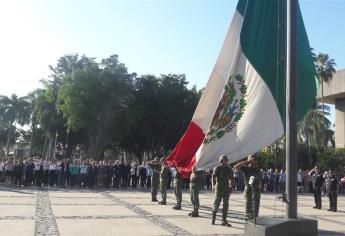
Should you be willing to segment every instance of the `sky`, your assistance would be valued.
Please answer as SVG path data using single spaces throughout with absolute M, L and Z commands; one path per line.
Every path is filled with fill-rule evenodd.
M 49 76 L 48 65 L 56 65 L 57 59 L 66 54 L 77 53 L 96 58 L 100 60 L 114 54 L 118 54 L 120 62 L 125 63 L 129 71 L 139 74 L 156 74 L 181 73 L 186 74 L 190 86 L 195 85 L 199 88 L 205 86 L 215 62 L 236 7 L 237 0 L 199 0 L 157 0 L 153 1 L 127 0 L 120 1 L 110 0 L 5 0 L 0 2 L 0 94 L 8 96 L 13 93 L 23 96 L 40 86 L 40 80 Z M 345 21 L 345 0 L 299 0 L 311 47 L 317 52 L 327 53 L 337 62 L 337 69 L 345 69 L 345 33 L 343 25 Z M 331 119 L 335 119 L 333 110 Z

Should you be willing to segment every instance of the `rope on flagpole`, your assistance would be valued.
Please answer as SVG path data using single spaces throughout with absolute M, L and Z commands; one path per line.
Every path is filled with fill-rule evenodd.
M 277 3 L 277 35 L 276 60 L 276 74 L 275 95 L 275 100 L 278 105 L 278 101 L 279 81 L 279 73 L 281 66 L 281 65 L 284 61 L 284 57 L 281 57 L 281 52 L 280 47 L 283 45 L 280 45 L 281 31 L 282 27 L 283 29 L 282 23 L 280 20 L 281 15 L 280 14 L 280 1 L 282 0 L 278 0 Z M 277 183 L 278 185 L 277 179 L 275 175 L 276 169 L 277 171 L 277 158 L 278 146 L 278 142 L 276 139 L 275 143 L 274 158 L 274 172 L 275 190 L 274 188 L 275 196 L 275 208 L 274 206 L 275 212 L 275 217 L 277 217 Z M 278 135 L 278 117 L 276 117 L 275 120 L 275 137 L 279 136 Z M 280 214 L 283 214 L 282 210 Z M 281 202 L 283 208 L 283 201 L 282 203 Z

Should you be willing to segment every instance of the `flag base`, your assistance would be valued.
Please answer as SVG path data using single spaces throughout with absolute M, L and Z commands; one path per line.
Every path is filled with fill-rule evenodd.
M 245 231 L 244 236 L 251 236 L 253 235 L 258 236 L 277 236 L 275 235 L 284 236 L 306 236 L 304 235 L 312 236 L 318 236 L 318 224 L 317 220 L 307 219 L 302 218 L 294 219 L 279 218 L 267 217 L 257 217 L 255 225 L 253 220 L 249 221 L 245 226 Z

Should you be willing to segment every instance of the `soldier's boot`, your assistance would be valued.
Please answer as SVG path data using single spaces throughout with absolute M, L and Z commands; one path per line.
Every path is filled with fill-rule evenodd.
M 181 205 L 177 205 L 172 208 L 175 210 L 181 210 Z
M 176 205 L 175 205 L 173 209 L 177 210 L 181 210 L 181 201 L 178 201 Z
M 222 221 L 222 226 L 231 227 L 231 224 L 229 223 L 228 222 L 226 218 L 227 218 L 227 216 L 223 214 Z
M 193 211 L 187 214 L 190 216 L 192 216 L 194 214 L 195 210 L 195 206 L 193 204 Z
M 161 205 L 166 205 L 166 201 L 162 200 L 163 201 L 159 201 L 158 204 Z
M 155 195 L 152 195 L 152 202 L 158 202 L 158 201 Z
M 196 206 L 194 211 L 193 212 L 191 216 L 194 217 L 199 217 L 198 210 L 199 207 Z
M 216 215 L 217 212 L 216 211 L 212 211 L 212 223 L 211 221 L 212 225 L 215 225 Z

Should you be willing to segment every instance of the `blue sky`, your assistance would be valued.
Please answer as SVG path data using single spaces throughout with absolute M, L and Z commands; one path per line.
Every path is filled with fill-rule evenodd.
M 12 93 L 23 95 L 39 86 L 39 80 L 49 75 L 48 64 L 54 65 L 59 57 L 69 53 L 77 53 L 101 59 L 117 53 L 121 62 L 125 63 L 130 72 L 136 72 L 140 74 L 150 74 L 184 73 L 191 85 L 195 85 L 199 88 L 203 87 L 207 81 L 218 54 L 237 3 L 235 0 L 221 1 L 214 0 L 204 1 L 160 0 L 153 1 L 69 0 L 23 0 L 11 1 L 7 0 L 0 3 L 0 50 L 1 80 L 0 94 L 10 95 Z M 301 9 L 311 45 L 317 52 L 325 52 L 335 59 L 339 69 L 345 68 L 345 34 L 343 25 L 345 21 L 345 0 L 300 0 Z

